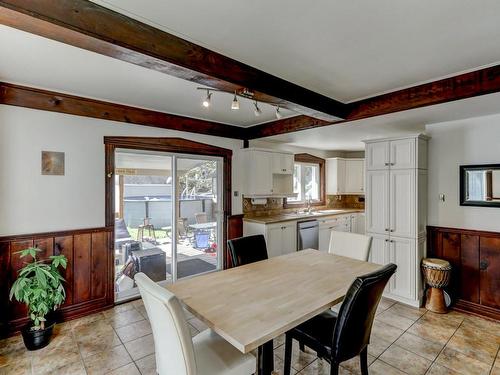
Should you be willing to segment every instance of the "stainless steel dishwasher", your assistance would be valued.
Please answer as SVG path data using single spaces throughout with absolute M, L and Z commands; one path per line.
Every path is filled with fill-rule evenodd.
M 319 249 L 319 224 L 317 220 L 308 220 L 306 221 L 302 221 L 297 223 L 297 251 L 310 248 L 315 249 Z

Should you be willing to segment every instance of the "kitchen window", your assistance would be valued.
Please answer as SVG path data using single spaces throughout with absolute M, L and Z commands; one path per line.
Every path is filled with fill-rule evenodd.
M 324 171 L 325 163 L 324 159 L 318 158 L 312 155 L 306 154 L 296 154 L 295 158 L 293 178 L 293 183 L 294 191 L 297 195 L 296 197 L 287 199 L 287 206 L 298 206 L 305 205 L 308 199 L 311 199 L 311 204 L 318 205 L 324 205 L 325 203 L 324 191 L 325 177 Z

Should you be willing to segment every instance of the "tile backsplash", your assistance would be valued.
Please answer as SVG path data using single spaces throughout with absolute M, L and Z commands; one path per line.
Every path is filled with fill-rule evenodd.
M 284 208 L 284 199 L 280 198 L 267 198 L 266 203 L 261 205 L 253 205 L 250 198 L 243 198 L 243 213 L 248 215 L 259 216 L 275 215 L 289 211 L 295 211 L 300 208 Z M 327 206 L 314 206 L 313 210 L 324 209 L 365 209 L 364 199 L 364 195 L 328 195 L 326 198 L 327 202 Z

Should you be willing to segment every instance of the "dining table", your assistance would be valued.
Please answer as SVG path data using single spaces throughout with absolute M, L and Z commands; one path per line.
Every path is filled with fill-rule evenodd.
M 176 295 L 190 312 L 241 352 L 248 353 L 257 349 L 257 375 L 270 375 L 274 369 L 273 339 L 320 313 L 342 301 L 349 287 L 356 277 L 378 270 L 381 265 L 327 253 L 312 248 L 225 270 L 211 273 L 179 281 L 166 287 Z

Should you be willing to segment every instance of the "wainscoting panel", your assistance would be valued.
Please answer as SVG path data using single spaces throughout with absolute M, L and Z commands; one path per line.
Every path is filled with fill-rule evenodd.
M 11 286 L 24 262 L 16 253 L 33 245 L 43 251 L 39 253 L 40 259 L 48 259 L 51 255 L 64 254 L 68 260 L 68 267 L 63 273 L 67 297 L 65 303 L 56 314 L 56 320 L 66 320 L 75 318 L 112 307 L 114 303 L 113 282 L 111 271 L 113 267 L 113 258 L 112 227 L 99 228 L 48 233 L 21 235 L 0 238 L 0 274 L 7 277 L 0 277 L 0 304 L 8 308 L 2 308 L 0 314 L 0 336 L 6 336 L 19 329 L 28 322 L 25 305 L 8 301 L 8 294 Z
M 428 246 L 427 255 L 448 260 L 453 268 L 450 290 L 456 309 L 500 320 L 500 233 L 452 228 L 435 227 L 429 226 L 427 230 L 428 236 Z

